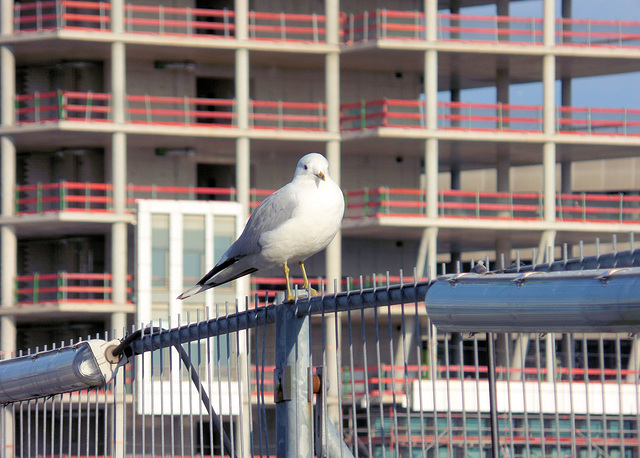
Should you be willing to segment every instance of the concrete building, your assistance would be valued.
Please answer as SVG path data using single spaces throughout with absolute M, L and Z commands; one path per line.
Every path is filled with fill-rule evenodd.
M 116 329 L 241 298 L 253 290 L 278 289 L 280 272 L 264 273 L 183 304 L 173 298 L 208 269 L 238 233 L 256 202 L 291 179 L 298 158 L 314 150 L 329 157 L 332 176 L 345 190 L 347 209 L 342 231 L 326 252 L 308 261 L 309 276 L 327 278 L 330 291 L 335 279 L 389 271 L 422 277 L 472 260 L 489 258 L 492 266 L 510 265 L 519 249 L 530 262 L 560 255 L 563 244 L 576 256 L 579 241 L 621 234 L 620 243 L 640 228 L 640 163 L 636 158 L 640 140 L 640 107 L 573 107 L 572 83 L 579 78 L 640 71 L 640 23 L 571 17 L 571 1 L 540 0 L 540 17 L 511 16 L 512 1 L 496 0 L 494 15 L 467 14 L 467 7 L 495 4 L 479 0 L 271 2 L 185 0 L 159 6 L 153 2 L 17 2 L 2 0 L 0 7 L 1 296 L 0 351 L 4 353 Z M 541 98 L 529 105 L 511 105 L 509 92 L 528 82 L 541 85 Z M 496 94 L 494 103 L 463 102 L 466 90 L 492 87 Z

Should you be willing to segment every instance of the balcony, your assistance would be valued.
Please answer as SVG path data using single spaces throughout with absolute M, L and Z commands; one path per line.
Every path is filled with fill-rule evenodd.
M 220 128 L 236 127 L 235 99 L 220 99 L 139 95 L 126 95 L 126 123 L 138 125 Z M 16 95 L 15 121 L 18 126 L 63 121 L 112 123 L 111 94 L 103 93 L 60 91 L 52 92 Z M 275 101 L 262 101 L 252 100 L 250 104 L 249 122 L 252 129 L 257 129 L 326 132 L 326 105 L 322 103 L 306 103 Z
M 211 39 L 235 39 L 235 13 L 231 10 L 223 10 L 125 4 L 124 10 L 124 33 Z M 56 0 L 22 4 L 17 2 L 14 9 L 14 32 L 19 34 L 58 30 L 111 32 L 110 16 L 111 8 L 110 3 L 66 0 Z M 248 35 L 251 40 L 301 43 L 325 43 L 325 16 L 314 14 L 280 14 L 257 12 L 249 12 Z
M 223 128 L 236 127 L 235 100 L 141 95 L 126 95 L 126 122 L 133 125 Z M 454 102 L 438 102 L 438 130 L 488 132 L 543 133 L 543 105 L 490 104 Z M 107 93 L 52 91 L 53 92 L 16 95 L 15 121 L 18 126 L 64 121 L 112 123 L 111 95 Z M 417 129 L 426 128 L 426 108 L 424 100 L 383 99 L 341 105 L 341 132 L 372 130 L 387 127 Z M 640 136 L 640 109 L 581 107 L 556 107 L 556 134 Z M 249 128 L 259 130 L 326 132 L 327 119 L 325 103 L 314 103 L 252 100 L 250 104 Z
M 506 193 L 453 190 L 440 190 L 438 194 L 438 217 L 495 220 L 543 221 L 543 193 Z M 40 214 L 62 212 L 108 213 L 113 211 L 112 184 L 62 182 L 57 183 L 30 185 L 18 185 L 16 189 L 15 210 L 17 215 Z M 627 223 L 636 224 L 640 222 L 640 196 L 597 194 L 567 194 L 561 193 L 556 196 L 556 219 L 560 222 L 611 223 Z M 426 191 L 419 189 L 381 187 L 372 189 L 345 191 L 346 206 L 345 219 L 354 219 L 389 217 L 396 218 L 426 218 Z M 137 199 L 221 200 L 226 201 L 236 201 L 236 190 L 232 188 L 214 188 L 144 185 L 127 185 L 127 208 L 134 212 Z M 252 189 L 250 207 L 254 208 L 273 191 Z
M 235 39 L 235 11 L 223 10 L 125 4 L 125 33 L 215 39 Z M 92 31 L 111 32 L 110 16 L 111 6 L 109 2 L 90 2 L 70 0 L 52 0 L 29 3 L 16 3 L 14 10 L 14 31 L 19 34 L 57 30 Z M 438 15 L 437 34 L 439 41 L 541 45 L 543 33 L 542 18 L 525 17 L 447 14 L 442 13 Z M 379 40 L 425 40 L 424 12 L 381 10 L 341 16 L 343 44 L 351 44 Z M 555 42 L 559 46 L 634 48 L 640 47 L 640 22 L 588 19 L 558 18 L 556 22 Z M 250 40 L 303 43 L 326 43 L 325 15 L 255 12 L 251 11 L 248 18 L 248 35 Z
M 437 16 L 437 39 L 446 42 L 492 43 L 539 46 L 543 41 L 543 19 L 534 17 L 494 16 L 450 14 L 442 13 Z M 344 40 L 346 44 L 353 44 L 379 40 L 407 40 L 422 41 L 426 39 L 424 13 L 416 11 L 395 11 L 383 9 L 359 14 L 350 14 L 345 21 Z M 614 48 L 640 48 L 640 21 L 630 21 L 557 18 L 556 22 L 555 41 L 557 46 L 601 47 Z
M 15 296 L 15 302 L 17 306 L 25 306 L 66 303 L 97 303 L 108 304 L 112 303 L 112 275 L 105 273 L 80 273 L 58 272 L 59 273 L 45 274 L 21 275 L 16 277 Z M 132 287 L 127 288 L 128 303 L 131 303 Z M 129 275 L 126 280 L 131 283 L 132 279 Z
M 543 105 L 489 104 L 453 102 L 439 102 L 437 127 L 441 130 L 447 130 L 484 132 L 543 133 Z M 341 128 L 343 132 L 371 130 L 388 127 L 399 128 L 420 129 L 426 127 L 426 105 L 424 100 L 399 100 L 383 99 L 341 105 Z M 556 134 L 632 136 L 640 136 L 640 110 L 620 108 L 556 107 Z
M 438 218 L 461 218 L 481 220 L 500 220 L 543 221 L 543 193 L 500 193 L 447 190 L 440 190 L 438 194 Z M 640 196 L 593 194 L 558 194 L 556 198 L 556 222 L 605 223 L 640 223 Z M 426 195 L 424 190 L 380 187 L 382 188 L 351 191 L 346 193 L 346 219 L 378 218 L 382 217 L 403 218 L 426 217 Z

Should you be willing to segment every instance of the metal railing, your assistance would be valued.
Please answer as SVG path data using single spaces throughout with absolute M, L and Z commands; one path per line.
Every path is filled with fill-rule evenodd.
M 452 190 L 440 190 L 438 194 L 438 218 L 454 218 L 500 220 L 543 220 L 543 193 L 505 193 Z M 637 223 L 640 219 L 640 197 L 617 194 L 569 194 L 559 193 L 556 197 L 556 221 L 585 222 Z M 346 219 L 389 217 L 426 217 L 426 190 L 416 189 L 380 187 L 346 192 Z
M 418 456 L 502 453 L 531 456 L 536 454 L 577 456 L 592 453 L 627 456 L 637 454 L 640 431 L 640 342 L 634 333 L 639 329 L 638 316 L 637 288 L 640 284 L 639 249 L 596 257 L 557 261 L 558 265 L 597 269 L 570 273 L 552 264 L 519 267 L 485 274 L 457 273 L 417 283 L 376 278 L 367 290 L 362 279 L 346 292 L 248 308 L 246 304 L 219 306 L 202 313 L 132 329 L 115 349 L 105 336 L 109 360 L 123 351 L 126 358 L 119 361 L 118 375 L 105 385 L 38 399 L 38 392 L 2 405 L 0 447 L 13 447 L 17 456 L 63 455 L 68 456 L 180 455 L 185 456 L 302 456 L 321 455 L 338 456 Z M 66 345 L 21 354 L 23 358 L 52 360 Z M 484 322 L 468 320 L 475 311 L 467 296 L 490 300 L 482 303 Z M 492 314 L 492 310 L 507 306 L 516 294 L 521 305 L 508 314 Z M 554 319 L 536 312 L 541 300 L 554 304 Z M 447 307 L 459 307 L 460 326 L 442 314 Z M 11 359 L 0 363 L 0 374 L 5 378 L 11 363 Z M 509 322 L 510 332 L 493 332 Z
M 38 305 L 58 303 L 69 303 L 73 302 L 86 304 L 95 303 L 112 303 L 112 275 L 108 273 L 77 273 L 64 271 L 59 273 L 45 274 L 20 275 L 16 277 L 15 288 L 15 303 L 19 306 Z M 130 285 L 127 289 L 127 297 L 130 302 L 132 295 L 132 289 Z M 126 281 L 131 284 L 132 278 L 129 274 Z
M 211 39 L 235 39 L 235 11 L 225 9 L 212 9 L 155 5 L 144 5 L 124 4 L 125 33 L 170 36 L 193 37 Z M 29 3 L 16 3 L 14 10 L 14 27 L 17 33 L 28 33 L 62 29 L 86 31 L 111 31 L 110 15 L 111 5 L 107 2 L 93 2 L 69 0 L 54 0 Z M 313 43 L 325 43 L 325 16 L 318 14 L 301 14 L 258 12 L 250 11 L 248 25 L 249 39 L 256 40 Z
M 543 133 L 543 107 L 539 105 L 492 104 L 457 102 L 438 102 L 438 129 L 448 130 L 500 132 Z M 390 127 L 419 129 L 427 127 L 425 100 L 383 99 L 345 104 L 341 105 L 341 127 L 343 132 Z M 634 136 L 640 134 L 640 110 L 619 108 L 573 107 L 558 106 L 556 110 L 556 134 L 611 135 Z
M 543 19 L 538 17 L 527 17 L 439 13 L 437 24 L 437 40 L 453 42 L 492 43 L 540 46 L 543 40 Z M 380 9 L 357 14 L 349 14 L 345 20 L 344 41 L 348 44 L 379 40 L 426 40 L 424 13 L 417 11 L 401 11 Z M 640 46 L 640 21 L 560 18 L 556 18 L 555 45 L 564 46 L 634 48 Z
M 220 99 L 141 95 L 126 95 L 126 123 L 168 126 L 219 127 L 236 127 L 235 99 Z M 26 124 L 62 121 L 112 122 L 111 107 L 111 95 L 106 93 L 77 92 L 61 90 L 43 93 L 16 95 L 15 114 L 17 124 Z M 322 103 L 315 103 L 251 100 L 249 118 L 251 128 L 260 129 L 326 131 L 326 105 Z
M 126 95 L 126 122 L 134 124 L 206 127 L 236 127 L 235 100 L 143 95 Z M 439 102 L 438 107 L 438 129 L 447 130 L 499 132 L 542 133 L 543 110 L 541 105 L 488 104 L 455 102 Z M 107 93 L 60 91 L 16 95 L 15 116 L 17 125 L 62 121 L 111 122 L 111 95 Z M 424 100 L 385 99 L 341 104 L 341 131 L 346 132 L 390 127 L 418 129 L 426 128 L 426 108 Z M 583 107 L 560 107 L 556 109 L 556 134 L 640 136 L 640 109 Z M 249 113 L 250 129 L 326 131 L 326 104 L 320 103 L 251 100 Z
M 125 33 L 206 38 L 235 38 L 235 12 L 231 10 L 125 4 Z M 438 39 L 444 41 L 460 41 L 478 43 L 494 43 L 542 45 L 542 19 L 537 17 L 496 16 L 440 13 L 438 17 Z M 110 31 L 110 3 L 67 0 L 53 0 L 28 3 L 16 3 L 14 9 L 14 28 L 17 33 L 30 33 L 62 29 L 86 31 Z M 357 14 L 342 14 L 340 20 L 342 24 L 342 43 L 349 44 L 383 39 L 400 40 L 425 40 L 424 13 L 417 11 L 404 11 L 381 9 Z M 634 48 L 640 46 L 640 21 L 561 18 L 556 20 L 556 45 L 563 46 Z M 307 14 L 260 12 L 250 11 L 248 25 L 249 39 L 287 42 L 324 43 L 326 34 L 324 14 Z
M 543 220 L 543 193 L 506 193 L 451 190 L 439 190 L 438 195 L 438 216 L 442 218 L 461 218 L 505 220 Z M 101 183 L 60 182 L 52 183 L 16 186 L 15 210 L 18 215 L 64 212 L 89 212 L 104 213 L 113 211 L 112 185 Z M 577 194 L 557 193 L 556 198 L 556 221 L 583 222 L 637 223 L 640 219 L 640 196 L 619 194 Z M 389 217 L 426 217 L 426 191 L 422 189 L 380 187 L 346 191 L 346 219 Z M 129 211 L 134 211 L 137 199 L 163 199 L 236 201 L 236 189 L 230 188 L 190 187 L 151 185 L 127 185 L 127 206 Z M 252 189 L 250 207 L 255 208 L 273 190 Z

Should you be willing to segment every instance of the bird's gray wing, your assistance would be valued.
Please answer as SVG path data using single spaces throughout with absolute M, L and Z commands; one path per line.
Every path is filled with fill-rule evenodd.
M 254 211 L 248 221 L 241 235 L 238 239 L 230 248 L 227 253 L 228 257 L 243 256 L 260 252 L 260 248 L 259 241 L 261 235 L 278 227 L 288 220 L 292 218 L 294 212 L 297 205 L 296 193 L 290 191 L 290 186 L 286 185 L 266 198 Z
M 278 227 L 292 217 L 297 203 L 295 193 L 289 191 L 289 185 L 286 185 L 266 198 L 253 212 L 240 236 L 223 255 L 214 268 L 209 271 L 197 284 L 202 285 L 208 282 L 214 276 L 223 270 L 231 266 L 246 256 L 260 252 L 259 238 L 262 234 Z M 243 272 L 240 276 L 252 272 Z

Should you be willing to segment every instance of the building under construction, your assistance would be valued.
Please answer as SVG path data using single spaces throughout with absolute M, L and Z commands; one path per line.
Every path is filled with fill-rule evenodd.
M 248 215 L 265 196 L 290 180 L 299 157 L 318 150 L 329 158 L 332 178 L 343 187 L 347 205 L 341 232 L 326 251 L 307 262 L 309 276 L 327 278 L 326 291 L 356 287 L 372 285 L 374 272 L 398 282 L 400 269 L 413 280 L 463 270 L 481 258 L 494 271 L 522 262 L 527 265 L 606 251 L 593 243 L 599 236 L 610 250 L 633 248 L 632 234 L 640 229 L 639 163 L 636 157 L 640 141 L 640 107 L 573 105 L 579 79 L 640 72 L 640 21 L 573 16 L 571 0 L 539 0 L 536 15 L 517 16 L 519 2 L 474 0 L 273 2 L 212 0 L 153 2 L 52 0 L 15 2 L 0 1 L 1 302 L 0 352 L 7 354 L 174 317 L 194 322 L 203 309 L 213 316 L 223 315 L 237 299 L 284 288 L 280 272 L 262 272 L 183 302 L 174 299 L 210 268 L 240 232 Z M 498 363 L 525 368 L 529 363 L 545 369 L 580 368 L 600 386 L 625 371 L 632 381 L 638 355 L 637 340 L 587 333 L 530 341 L 507 333 L 498 341 Z M 638 413 L 594 414 L 571 405 L 580 422 L 548 428 L 598 430 L 609 456 L 638 456 Z M 456 378 L 479 377 L 476 368 L 467 374 L 461 362 L 477 353 L 477 341 L 462 334 L 432 334 L 424 306 L 407 318 L 425 332 L 410 338 L 424 346 L 423 363 L 449 364 L 450 348 L 460 364 Z M 528 451 L 551 453 L 558 444 L 545 441 L 545 424 L 553 420 L 540 408 L 536 439 L 516 408 L 512 423 L 524 422 Z M 472 428 L 462 406 L 442 421 L 458 428 Z M 399 334 L 405 315 L 391 311 L 396 347 L 387 354 L 401 353 Z M 513 90 L 534 87 L 531 104 L 511 104 Z M 479 88 L 496 98 L 490 103 L 473 101 Z M 380 411 L 395 403 L 381 394 Z M 436 417 L 432 437 L 439 437 Z M 483 454 L 482 440 L 474 453 Z

